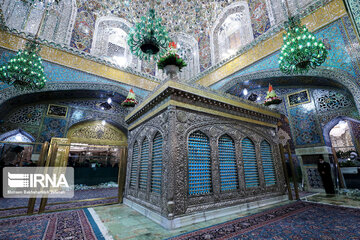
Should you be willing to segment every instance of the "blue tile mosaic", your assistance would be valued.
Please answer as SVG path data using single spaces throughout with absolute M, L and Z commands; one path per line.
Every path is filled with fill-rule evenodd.
M 47 78 L 47 83 L 63 82 L 80 83 L 100 83 L 116 85 L 117 84 L 123 88 L 127 90 L 133 89 L 136 95 L 142 96 L 142 97 L 146 96 L 149 92 L 143 89 L 138 88 L 130 85 L 124 84 L 91 74 L 74 69 L 45 61 L 43 61 L 44 71 Z M 6 63 L 15 53 L 6 49 L 0 48 L 0 65 Z M 8 85 L 4 84 L 0 86 L 0 91 L 4 89 L 9 87 Z
M 348 18 L 344 18 L 345 25 L 343 24 L 342 19 L 337 20 L 329 25 L 315 32 L 315 36 L 322 40 L 328 49 L 329 51 L 329 55 L 327 59 L 322 66 L 325 67 L 330 67 L 335 69 L 339 69 L 348 73 L 355 77 L 360 76 L 360 70 L 355 57 L 356 54 L 352 54 L 352 45 L 348 37 L 346 32 L 350 33 L 354 31 L 352 27 L 348 22 Z M 237 77 L 242 75 L 259 71 L 278 69 L 278 63 L 279 51 L 274 53 L 238 72 L 216 83 L 211 86 L 212 89 L 219 89 L 231 80 Z M 351 38 L 354 38 L 353 34 L 349 34 Z

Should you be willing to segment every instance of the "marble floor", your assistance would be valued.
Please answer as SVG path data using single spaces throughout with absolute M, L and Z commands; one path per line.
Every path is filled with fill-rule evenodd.
M 324 193 L 320 193 L 318 194 L 317 194 L 309 196 L 303 198 L 303 200 L 312 202 L 316 202 L 334 205 L 349 207 L 353 207 L 360 208 L 360 200 L 352 197 L 349 197 L 345 195 L 327 195 Z
M 128 240 L 132 239 L 145 240 L 155 240 L 164 239 L 181 234 L 207 227 L 241 217 L 247 216 L 253 214 L 258 213 L 267 209 L 272 208 L 290 203 L 290 201 L 283 201 L 283 202 L 266 206 L 236 214 L 234 214 L 212 220 L 183 227 L 173 230 L 169 230 L 165 229 L 156 223 L 134 210 L 123 204 L 98 207 L 93 208 L 99 217 L 100 220 L 114 240 Z
M 290 203 L 292 201 L 283 201 L 283 202 L 266 206 L 251 210 L 219 218 L 212 220 L 183 227 L 173 230 L 167 230 L 151 220 L 143 216 L 143 215 L 123 204 L 97 207 L 93 208 L 98 216 L 98 221 L 101 221 L 101 225 L 104 225 L 108 232 L 108 236 L 115 240 L 124 240 L 137 239 L 142 240 L 151 239 L 164 239 L 207 227 L 234 219 L 258 213 L 270 208 L 272 208 Z M 334 195 L 330 196 L 322 193 L 307 193 L 300 197 L 304 201 L 317 202 L 329 204 L 360 208 L 360 201 L 355 199 L 350 198 L 344 195 Z

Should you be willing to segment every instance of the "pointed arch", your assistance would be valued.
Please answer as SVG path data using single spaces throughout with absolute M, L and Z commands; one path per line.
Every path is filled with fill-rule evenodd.
M 148 174 L 149 156 L 149 142 L 148 138 L 145 137 L 142 143 L 141 148 L 140 161 L 140 165 L 139 172 L 140 170 L 139 177 L 139 189 L 145 191 L 147 188 L 148 178 Z
M 211 51 L 211 55 L 212 65 L 214 65 L 222 59 L 222 56 L 220 55 L 220 51 L 225 55 L 227 50 L 231 49 L 226 42 L 229 42 L 229 37 L 233 38 L 234 47 L 231 51 L 235 53 L 240 47 L 245 45 L 255 39 L 254 38 L 251 22 L 250 13 L 249 7 L 247 1 L 241 1 L 232 4 L 225 8 L 219 16 L 213 26 L 211 30 L 210 39 Z M 221 43 L 225 43 L 225 46 L 221 46 Z
M 219 156 L 219 164 L 221 191 L 224 191 L 238 189 L 238 173 L 236 159 L 235 148 L 235 144 L 233 139 L 229 135 L 225 134 L 220 137 L 218 142 Z
M 40 32 L 40 38 L 44 39 L 48 41 L 67 45 L 70 44 L 71 33 L 75 20 L 77 11 L 76 0 L 61 0 L 57 6 L 50 10 L 48 14 L 45 16 L 44 23 Z M 2 6 L 6 25 L 10 28 L 15 29 L 21 32 L 25 32 L 30 34 L 35 35 L 39 27 L 40 22 L 44 9 L 41 4 L 33 4 L 32 6 L 21 1 L 4 0 Z
M 153 140 L 152 149 L 152 154 L 151 175 L 151 191 L 160 194 L 161 192 L 161 185 L 162 165 L 163 145 L 163 138 L 160 132 L 157 132 Z
M 261 143 L 260 148 L 262 163 L 264 174 L 265 185 L 267 186 L 276 184 L 276 180 L 274 167 L 274 163 L 271 146 L 266 140 L 263 140 Z
M 16 129 L 8 132 L 4 133 L 0 135 L 0 141 L 11 142 L 35 142 L 35 138 L 32 135 L 21 129 Z
M 130 184 L 130 188 L 135 188 L 137 183 L 137 175 L 139 156 L 139 145 L 137 141 L 134 142 L 131 161 Z
M 189 195 L 200 195 L 207 194 L 212 192 L 211 167 L 211 156 L 210 143 L 209 139 L 203 132 L 199 131 L 195 131 L 189 135 L 188 142 L 188 175 L 189 191 Z
M 255 146 L 254 142 L 249 138 L 247 137 L 242 140 L 242 155 L 244 166 L 245 184 L 247 188 L 254 187 L 258 187 L 259 185 L 259 176 L 257 162 L 255 147 Z
M 128 21 L 122 18 L 111 16 L 103 16 L 96 20 L 93 41 L 92 40 L 91 54 L 104 58 L 106 58 L 110 61 L 123 67 L 126 67 L 129 63 L 137 68 L 140 62 L 140 61 L 133 56 L 130 51 L 129 47 L 127 43 L 127 37 L 130 30 L 132 26 Z
M 194 37 L 188 34 L 180 32 L 178 32 L 170 34 L 170 38 L 175 42 L 178 44 L 178 52 L 185 61 L 187 65 L 178 75 L 180 79 L 188 80 L 189 79 L 193 77 L 200 72 L 200 71 L 199 48 L 198 43 Z

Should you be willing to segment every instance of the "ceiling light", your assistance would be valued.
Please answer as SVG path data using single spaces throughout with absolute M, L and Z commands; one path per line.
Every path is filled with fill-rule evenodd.
M 149 11 L 147 17 L 142 16 L 140 22 L 136 23 L 135 27 L 131 29 L 128 38 L 128 44 L 132 53 L 140 59 L 149 60 L 152 58 L 156 60 L 161 56 L 165 54 L 168 46 L 169 42 L 168 32 L 166 31 L 165 27 L 161 25 L 162 19 L 160 18 L 156 18 L 155 11 L 152 6 Z

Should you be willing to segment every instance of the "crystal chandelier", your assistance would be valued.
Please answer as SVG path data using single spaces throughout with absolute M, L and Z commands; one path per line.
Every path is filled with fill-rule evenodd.
M 42 89 L 45 85 L 46 79 L 44 73 L 44 68 L 42 64 L 42 60 L 39 54 L 41 47 L 36 41 L 40 33 L 40 30 L 43 24 L 45 16 L 48 12 L 49 7 L 54 3 L 58 4 L 61 0 L 22 0 L 22 1 L 31 5 L 39 3 L 43 5 L 45 8 L 36 34 L 34 40 L 29 40 L 25 45 L 25 50 L 19 50 L 17 54 L 13 57 L 7 63 L 0 67 L 0 80 L 4 82 L 9 85 L 12 85 L 16 88 L 24 90 L 27 89 L 33 90 L 36 89 Z
M 146 17 L 142 16 L 140 22 L 136 23 L 135 27 L 131 29 L 128 38 L 128 44 L 132 53 L 141 59 L 148 60 L 152 59 L 157 60 L 161 56 L 166 53 L 167 48 L 170 41 L 165 27 L 161 25 L 162 18 L 156 18 L 155 11 L 152 5 Z
M 322 41 L 316 39 L 316 37 L 310 32 L 308 30 L 305 25 L 301 26 L 300 18 L 296 17 L 292 17 L 289 10 L 289 6 L 287 0 L 285 0 L 286 7 L 288 18 L 288 20 L 285 24 L 285 29 L 287 33 L 283 35 L 284 44 L 282 45 L 279 61 L 279 67 L 281 71 L 287 74 L 297 74 L 306 73 L 311 68 L 313 69 L 322 64 L 327 59 L 328 52 L 325 46 Z

